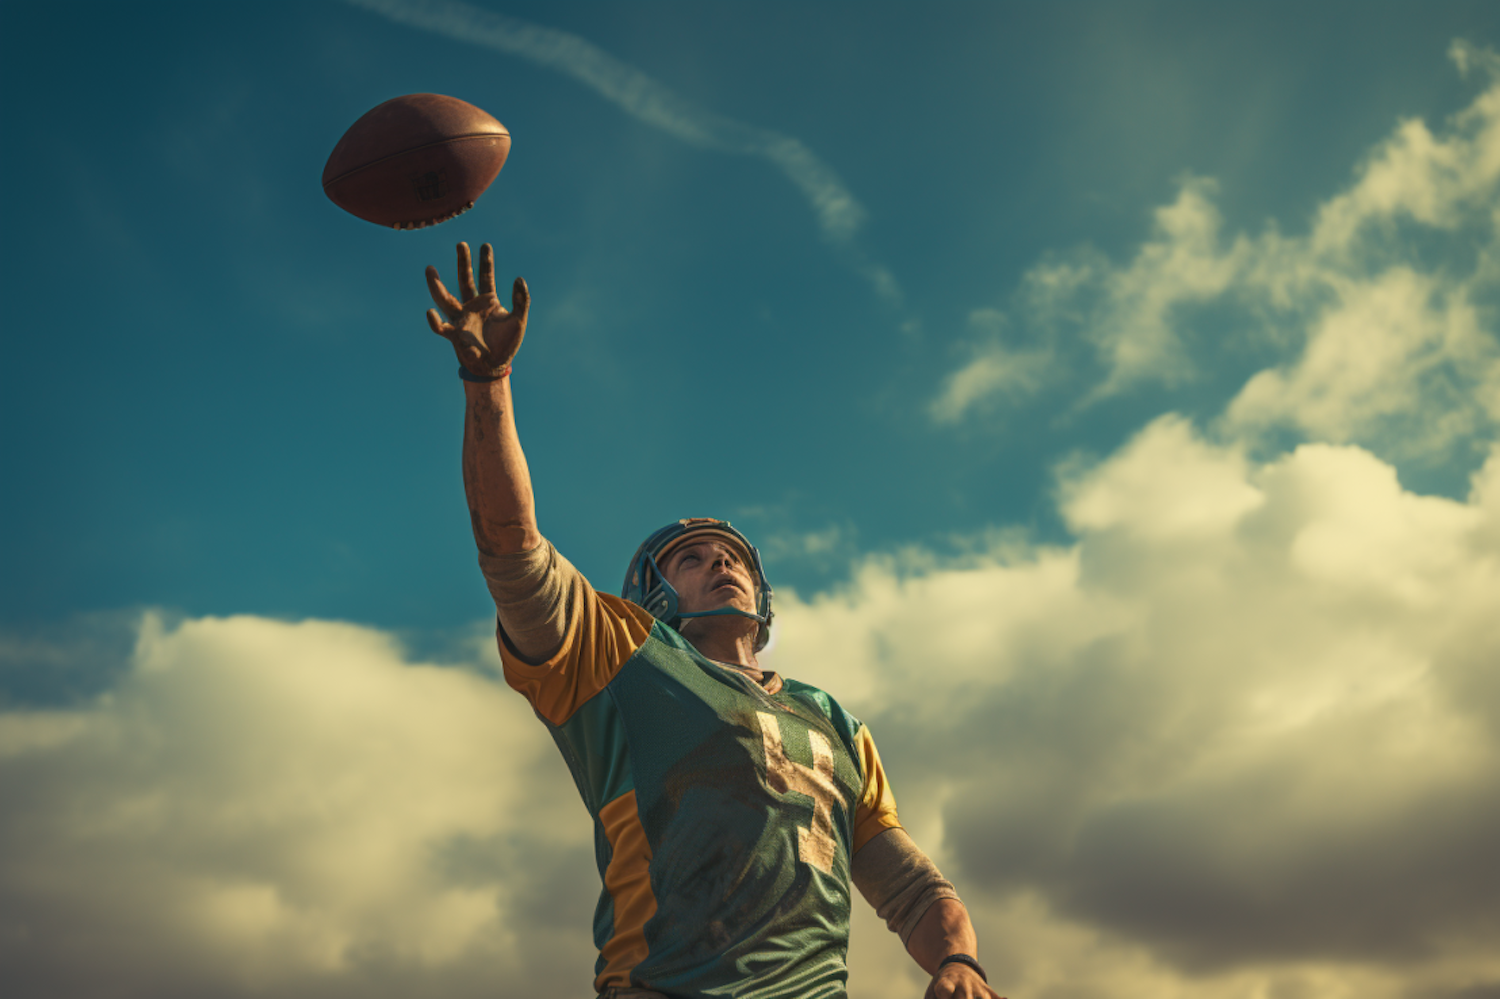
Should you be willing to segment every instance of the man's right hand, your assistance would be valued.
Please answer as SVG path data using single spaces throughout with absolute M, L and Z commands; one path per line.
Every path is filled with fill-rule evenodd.
M 523 278 L 517 277 L 512 288 L 512 308 L 508 311 L 501 305 L 496 293 L 493 248 L 487 243 L 482 245 L 478 287 L 476 291 L 469 246 L 461 241 L 457 246 L 459 290 L 463 297 L 461 304 L 441 283 L 436 267 L 427 266 L 426 277 L 432 299 L 449 321 L 442 322 L 436 309 L 428 310 L 427 319 L 433 331 L 451 342 L 461 364 L 473 374 L 484 377 L 494 376 L 508 366 L 518 351 L 524 337 L 529 307 L 529 292 Z

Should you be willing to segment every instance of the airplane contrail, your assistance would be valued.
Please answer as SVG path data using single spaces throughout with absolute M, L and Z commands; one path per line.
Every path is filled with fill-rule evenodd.
M 718 115 L 692 104 L 646 74 L 612 56 L 579 36 L 449 0 L 344 0 L 350 4 L 395 21 L 514 56 L 569 75 L 635 117 L 697 147 L 766 159 L 790 179 L 808 202 L 827 241 L 840 249 L 887 303 L 899 307 L 903 298 L 897 283 L 886 267 L 870 260 L 855 239 L 867 213 L 836 173 L 797 138 Z

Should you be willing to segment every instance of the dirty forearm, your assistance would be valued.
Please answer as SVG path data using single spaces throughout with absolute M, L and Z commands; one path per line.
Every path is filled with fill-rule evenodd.
M 462 462 L 464 483 L 476 545 L 483 554 L 495 555 L 532 549 L 543 541 L 536 525 L 534 499 L 526 460 L 517 433 L 511 399 L 510 380 L 509 376 L 490 383 L 463 382 L 466 404 Z
M 930 907 L 917 925 L 907 943 L 908 952 L 928 974 L 936 974 L 940 962 L 949 955 L 959 953 L 977 957 L 977 939 L 964 904 L 956 899 L 941 899 Z

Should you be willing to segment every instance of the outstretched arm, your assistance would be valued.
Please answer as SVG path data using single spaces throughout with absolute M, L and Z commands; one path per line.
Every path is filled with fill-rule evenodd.
M 460 243 L 457 248 L 460 301 L 440 281 L 436 268 L 428 266 L 426 274 L 431 297 L 448 321 L 442 321 L 437 310 L 428 310 L 427 319 L 434 332 L 450 341 L 461 364 L 473 375 L 493 381 L 463 381 L 466 398 L 462 467 L 475 544 L 483 555 L 497 555 L 535 549 L 543 540 L 538 530 L 529 471 L 517 434 L 510 388 L 509 367 L 524 338 L 530 296 L 525 282 L 518 276 L 513 285 L 511 311 L 502 307 L 496 293 L 493 248 L 487 243 L 481 247 L 479 281 L 476 288 L 468 244 Z
M 466 405 L 462 460 L 464 485 L 476 547 L 487 556 L 535 549 L 543 539 L 538 530 L 529 471 L 516 429 L 508 376 L 489 383 L 464 382 Z

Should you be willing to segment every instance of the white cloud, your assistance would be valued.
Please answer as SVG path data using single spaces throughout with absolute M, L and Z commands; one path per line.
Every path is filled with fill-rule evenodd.
M 1363 230 L 1406 217 L 1431 228 L 1456 229 L 1493 203 L 1495 183 L 1500 179 L 1500 74 L 1494 73 L 1495 53 L 1455 41 L 1449 53 L 1462 73 L 1477 65 L 1489 69 L 1492 84 L 1439 135 L 1434 135 L 1423 121 L 1415 119 L 1401 121 L 1393 135 L 1372 152 L 1351 189 L 1320 207 L 1311 236 L 1311 250 L 1318 255 L 1346 256 L 1358 251 Z
M 449 0 L 345 0 L 352 5 L 374 12 L 397 22 L 518 57 L 570 76 L 638 119 L 695 146 L 736 155 L 758 156 L 770 163 L 792 182 L 813 210 L 824 238 L 844 251 L 857 271 L 868 280 L 881 299 L 898 308 L 903 298 L 899 285 L 887 268 L 867 256 L 856 239 L 867 213 L 836 172 L 796 137 L 743 123 L 705 110 L 639 70 L 619 60 L 580 36 Z
M 147 616 L 129 672 L 93 705 L 66 711 L 9 711 L 0 716 L 0 770 L 6 790 L 0 836 L 0 949 L 8 983 L 24 995 L 397 994 L 413 976 L 451 995 L 491 995 L 501 983 L 530 982 L 540 993 L 587 990 L 593 956 L 586 928 L 596 882 L 586 818 L 554 749 L 521 700 L 501 684 L 463 670 L 407 663 L 389 635 L 328 621 L 290 624 L 248 617 L 186 621 L 171 629 Z
M 1242 270 L 1249 248 L 1242 237 L 1226 250 L 1220 246 L 1221 217 L 1210 200 L 1214 185 L 1206 179 L 1194 178 L 1183 182 L 1176 201 L 1155 211 L 1155 237 L 1143 244 L 1128 268 L 1109 273 L 1105 279 L 1105 304 L 1088 333 L 1108 360 L 1109 376 L 1098 392 L 1106 394 L 1145 380 L 1170 384 L 1189 376 L 1193 372 L 1178 324 L 1173 322 L 1174 310 L 1183 304 L 1206 301 L 1222 294 Z
M 1027 399 L 1042 388 L 1055 361 L 1051 347 L 1013 349 L 1007 347 L 1000 336 L 1006 324 L 1005 316 L 996 309 L 979 309 L 972 312 L 969 318 L 970 330 L 984 333 L 984 340 L 968 363 L 948 377 L 940 394 L 930 405 L 930 415 L 939 423 L 956 423 L 977 406 L 991 401 L 997 396 L 1013 401 Z
M 925 552 L 864 560 L 846 587 L 808 599 L 781 592 L 773 667 L 826 688 L 873 725 L 912 833 L 938 857 L 973 907 L 993 977 L 1011 994 L 1245 999 L 1258 995 L 1443 996 L 1500 982 L 1490 943 L 1500 915 L 1492 852 L 1500 818 L 1500 446 L 1463 502 L 1404 491 L 1390 466 L 1357 446 L 1309 445 L 1264 464 L 1167 416 L 1097 466 L 1073 471 L 1059 492 L 1077 544 L 1055 548 L 1004 540 L 950 562 Z M 169 627 L 148 616 L 129 667 L 103 696 L 77 709 L 0 713 L 0 958 L 24 995 L 245 995 L 574 994 L 588 987 L 590 911 L 597 889 L 584 814 L 552 746 L 521 700 L 491 677 L 492 652 L 462 670 L 409 662 L 389 635 L 344 624 L 239 618 L 191 620 Z M 912 995 L 921 978 L 890 935 L 863 911 L 857 917 L 851 989 L 874 998 Z
M 783 563 L 809 560 L 825 564 L 836 561 L 841 564 L 850 560 L 858 550 L 852 525 L 846 522 L 829 524 L 818 530 L 803 532 L 787 531 L 769 534 L 762 538 L 759 547 L 763 560 Z
M 1405 121 L 1364 160 L 1348 188 L 1319 206 L 1304 235 L 1286 235 L 1274 226 L 1257 235 L 1223 236 L 1211 180 L 1187 179 L 1174 202 L 1157 210 L 1153 235 L 1121 266 L 1088 249 L 1036 265 L 1013 296 L 1015 334 L 1043 338 L 1053 352 L 1069 359 L 1048 368 L 1052 389 L 1087 363 L 1078 346 L 1090 345 L 1098 373 L 1079 395 L 1084 404 L 1144 386 L 1175 387 L 1235 362 L 1228 346 L 1275 356 L 1228 403 L 1220 430 L 1250 443 L 1266 443 L 1289 431 L 1298 439 L 1360 443 L 1393 460 L 1417 457 L 1438 464 L 1456 449 L 1487 440 L 1500 422 L 1500 346 L 1493 303 L 1500 286 L 1500 74 L 1492 73 L 1486 90 L 1436 131 L 1420 120 Z M 983 337 L 973 359 L 948 377 L 930 408 L 935 420 L 950 422 L 978 411 L 982 401 L 1009 393 L 993 337 Z M 1456 42 L 1451 54 L 1461 68 L 1500 64 L 1494 54 Z M 1210 319 L 1197 305 L 1217 309 Z
M 1021 994 L 1246 997 L 1258 995 L 1457 995 L 1462 986 L 1500 985 L 1500 966 L 1488 945 L 1500 923 L 1500 894 L 1490 846 L 1500 834 L 1500 636 L 1493 611 L 1500 606 L 1500 448 L 1495 448 L 1466 503 L 1406 492 L 1390 466 L 1356 446 L 1308 445 L 1265 465 L 1200 438 L 1184 420 L 1160 419 L 1114 456 L 1064 483 L 1064 515 L 1080 540 L 1072 548 L 1009 552 L 916 573 L 871 559 L 844 589 L 805 601 L 784 595 L 776 668 L 827 687 L 873 725 L 909 824 L 948 864 L 1008 971 L 1004 988 Z
M 1144 382 L 1176 384 L 1191 378 L 1196 371 L 1177 314 L 1182 307 L 1215 299 L 1225 293 L 1253 262 L 1250 244 L 1241 236 L 1224 248 L 1220 235 L 1222 220 L 1211 199 L 1215 183 L 1202 177 L 1185 179 L 1174 202 L 1154 211 L 1153 236 L 1140 246 L 1130 264 L 1119 269 L 1097 253 L 1085 249 L 1035 266 L 1024 275 L 1015 296 L 1011 336 L 1030 338 L 1036 345 L 1029 348 L 1009 347 L 999 324 L 972 320 L 999 312 L 984 308 L 971 314 L 970 339 L 977 344 L 971 359 L 948 377 L 928 409 L 935 422 L 954 423 L 998 398 L 1014 403 L 1028 400 L 1068 371 L 1058 358 L 1076 351 L 1072 339 L 1092 344 L 1106 376 L 1088 395 L 1096 399 Z
M 1444 288 L 1439 280 L 1401 265 L 1361 281 L 1338 281 L 1334 300 L 1312 323 L 1302 355 L 1284 369 L 1267 369 L 1252 377 L 1226 410 L 1227 425 L 1236 430 L 1291 422 L 1312 439 L 1344 442 L 1382 424 L 1424 413 L 1430 403 L 1443 408 L 1402 433 L 1383 436 L 1404 450 L 1424 451 L 1481 431 L 1487 412 L 1472 392 L 1459 394 L 1471 372 L 1489 373 L 1500 359 L 1500 343 L 1484 332 L 1462 289 Z
M 1087 479 L 1065 483 L 1067 521 L 1071 529 L 1081 534 L 1123 528 L 1158 539 L 1182 538 L 1195 540 L 1219 535 L 1265 502 L 1263 493 L 1246 481 L 1246 458 L 1237 449 L 1219 449 L 1198 440 L 1188 422 L 1172 416 L 1161 419 L 1127 446 L 1119 456 Z

